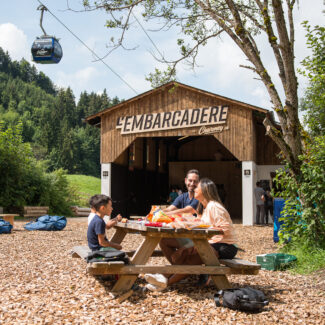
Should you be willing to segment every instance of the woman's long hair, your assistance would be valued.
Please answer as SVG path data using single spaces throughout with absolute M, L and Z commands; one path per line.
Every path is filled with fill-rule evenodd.
M 202 193 L 203 197 L 208 201 L 206 202 L 215 201 L 222 205 L 223 206 L 222 202 L 219 196 L 217 188 L 214 182 L 211 180 L 207 178 L 202 178 L 199 183 L 201 186 Z M 197 210 L 200 215 L 203 213 L 203 206 L 201 202 L 200 202 L 198 206 Z

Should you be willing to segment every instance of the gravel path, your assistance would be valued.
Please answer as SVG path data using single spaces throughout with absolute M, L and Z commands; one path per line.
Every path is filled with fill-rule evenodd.
M 24 221 L 16 221 L 12 234 L 0 235 L 0 289 L 0 324 L 140 324 L 239 324 L 325 324 L 325 271 L 309 276 L 293 275 L 287 272 L 260 271 L 259 276 L 229 276 L 233 286 L 250 286 L 262 290 L 268 297 L 270 304 L 260 314 L 252 314 L 215 307 L 213 297 L 216 290 L 213 286 L 206 288 L 198 288 L 195 284 L 197 279 L 193 276 L 181 283 L 173 286 L 162 292 L 138 291 L 127 300 L 120 304 L 109 294 L 113 282 L 101 282 L 85 273 L 85 264 L 82 260 L 70 258 L 69 252 L 74 245 L 86 245 L 86 235 L 87 221 L 85 217 L 68 219 L 67 227 L 61 232 L 30 232 L 23 229 Z M 257 254 L 276 252 L 276 247 L 272 239 L 272 227 L 247 227 L 235 225 L 240 245 L 246 251 L 240 253 L 239 257 L 254 261 Z M 129 235 L 123 243 L 125 249 L 135 249 L 141 242 L 141 235 Z M 166 263 L 164 258 L 152 258 L 150 263 L 159 264 Z M 144 280 L 137 280 L 140 287 L 145 285 Z

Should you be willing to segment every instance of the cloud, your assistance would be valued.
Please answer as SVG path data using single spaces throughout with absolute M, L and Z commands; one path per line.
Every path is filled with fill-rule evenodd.
M 31 55 L 30 53 L 30 49 L 27 42 L 27 37 L 23 31 L 18 28 L 18 27 L 11 23 L 0 24 L 0 45 L 4 50 L 8 52 L 13 60 L 20 60 L 24 57 L 26 60 L 30 60 Z
M 79 93 L 85 90 L 89 91 L 93 91 L 92 85 L 96 79 L 96 78 L 100 76 L 100 72 L 93 67 L 87 67 L 70 74 L 63 71 L 58 71 L 54 81 L 57 86 L 66 88 L 70 86 L 70 87 L 74 89 L 75 95 L 79 95 Z

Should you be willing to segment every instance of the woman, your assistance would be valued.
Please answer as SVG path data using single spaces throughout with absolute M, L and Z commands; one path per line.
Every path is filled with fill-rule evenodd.
M 230 259 L 234 258 L 238 250 L 235 244 L 235 234 L 233 224 L 229 214 L 222 204 L 217 191 L 216 185 L 209 179 L 203 178 L 199 183 L 195 191 L 194 197 L 199 201 L 198 212 L 203 223 L 212 225 L 213 229 L 222 230 L 224 234 L 213 236 L 209 241 L 217 257 L 223 259 Z M 172 256 L 173 264 L 199 265 L 203 263 L 195 247 L 191 247 L 189 248 L 179 248 Z M 177 282 L 187 276 L 182 274 L 175 274 L 167 278 L 166 276 L 159 274 L 146 274 L 145 279 L 149 282 L 148 289 L 153 290 L 163 290 L 166 286 Z

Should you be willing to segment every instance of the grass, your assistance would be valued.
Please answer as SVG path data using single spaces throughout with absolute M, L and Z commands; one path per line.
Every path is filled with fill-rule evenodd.
M 101 180 L 102 179 L 91 176 L 81 175 L 67 175 L 67 180 L 68 178 L 69 185 L 75 193 L 77 198 L 75 200 L 74 205 L 76 205 L 82 207 L 88 207 L 88 201 L 91 196 L 96 194 L 100 194 L 101 192 Z
M 290 270 L 294 273 L 303 274 L 309 274 L 318 270 L 325 269 L 325 249 L 313 247 L 309 247 L 300 243 L 295 245 L 288 245 L 284 247 L 281 251 L 288 254 L 294 255 L 297 257 L 297 261 L 295 262 Z

